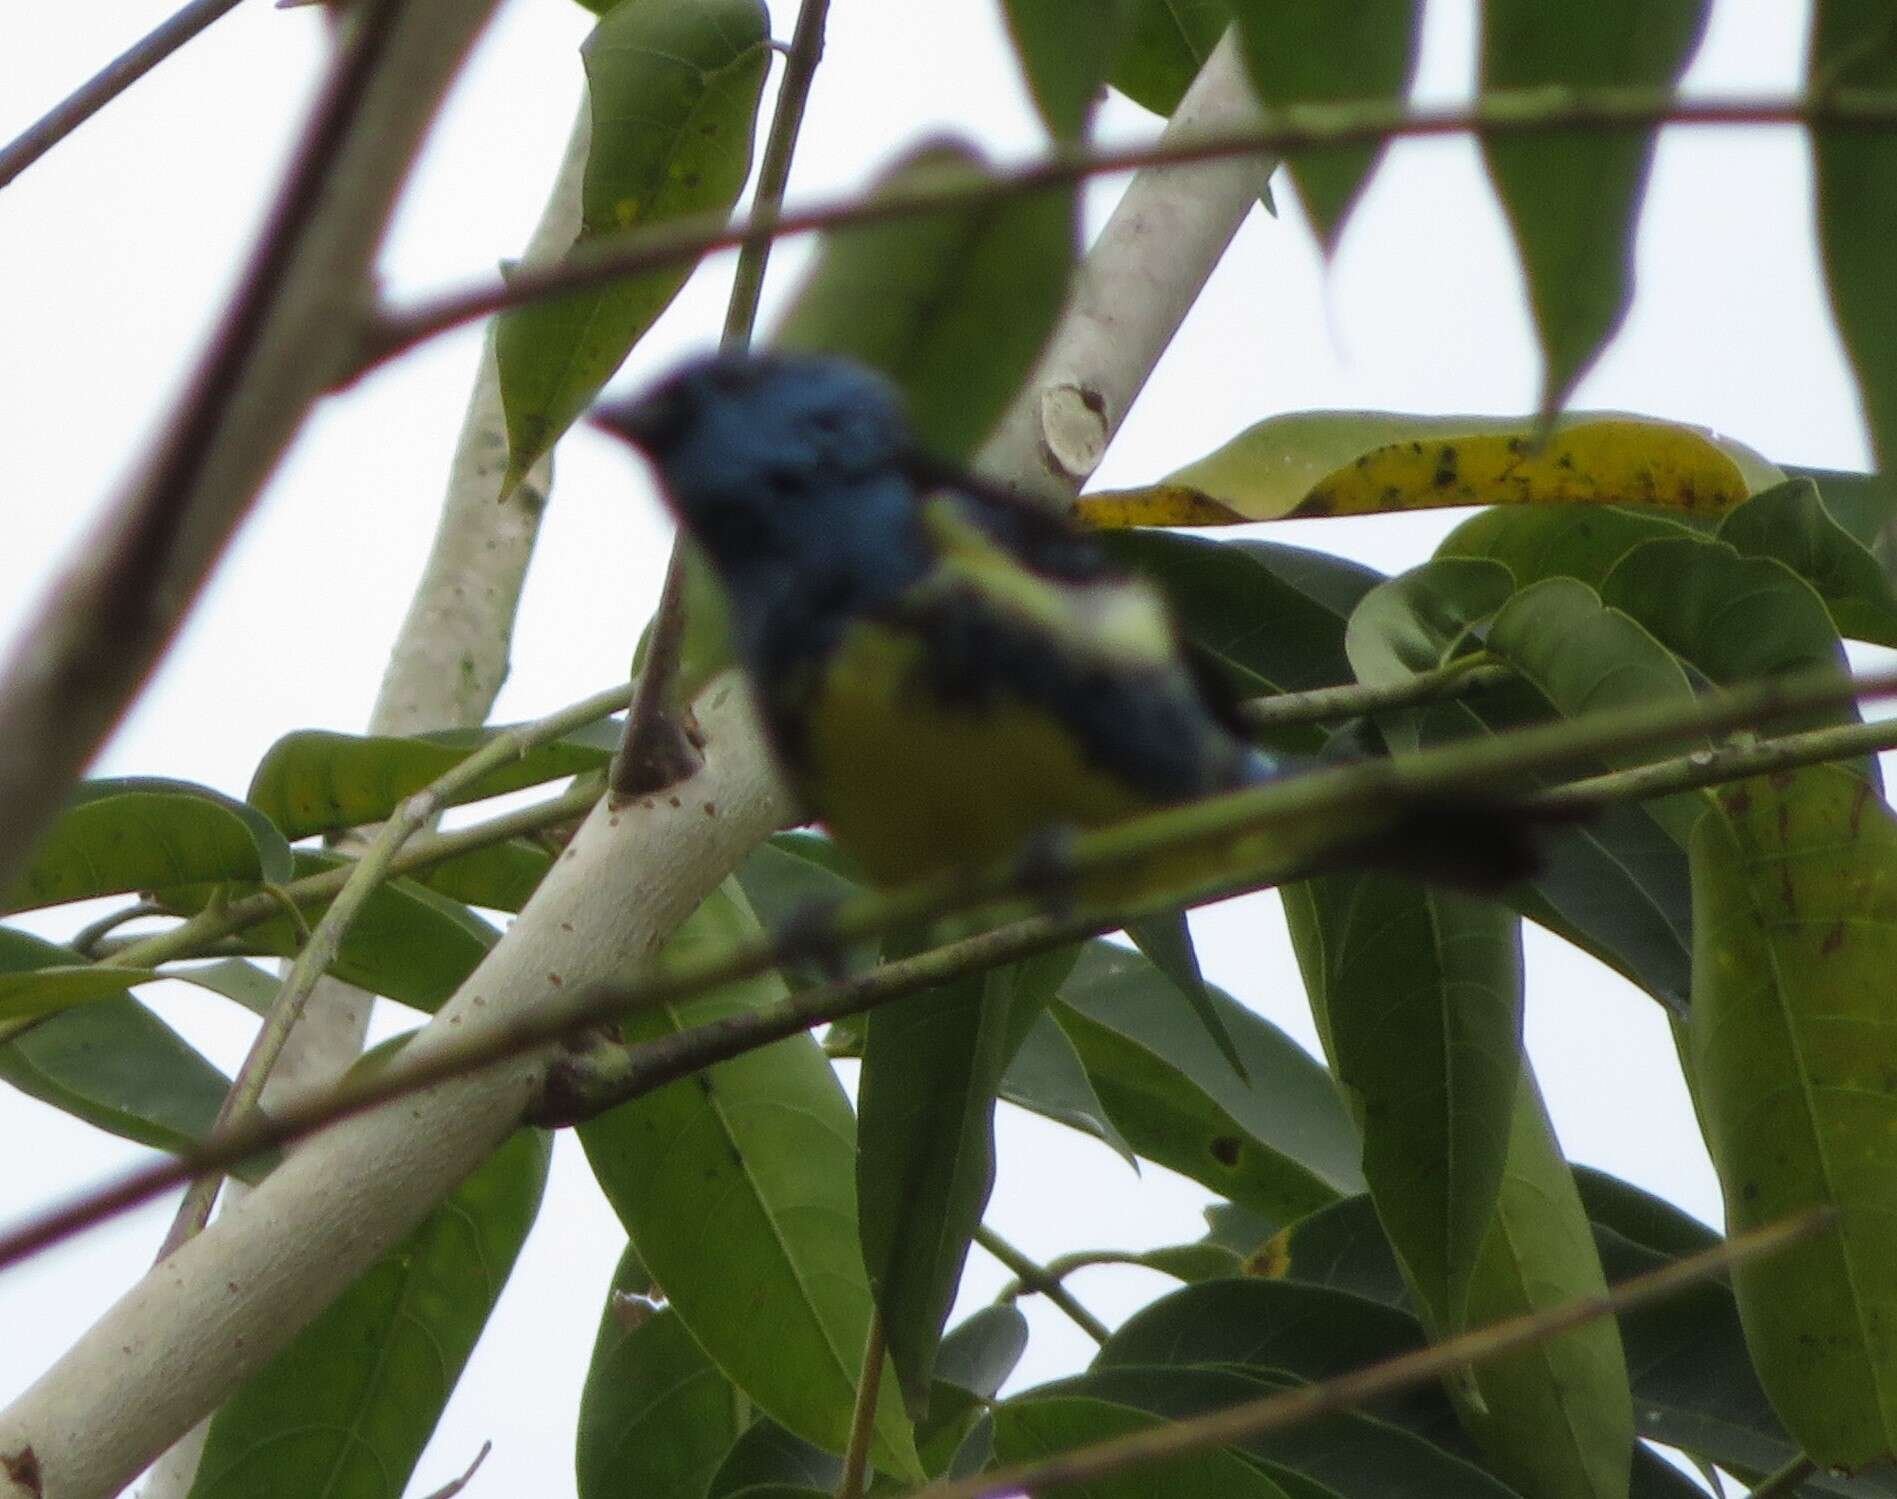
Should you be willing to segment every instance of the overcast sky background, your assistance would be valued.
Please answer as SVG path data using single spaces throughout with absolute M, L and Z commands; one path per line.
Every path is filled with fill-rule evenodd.
M 324 57 L 321 17 L 249 0 L 0 195 L 0 424 L 7 545 L 0 549 L 0 627 L 9 632 L 151 436 L 250 242 Z M 1516 413 L 1533 402 L 1538 366 L 1511 249 L 1469 142 L 1436 139 L 1396 145 L 1327 271 L 1286 190 L 1277 221 L 1256 210 L 1135 409 L 1099 476 L 1107 486 L 1155 478 L 1271 413 L 1321 407 Z M 360 731 L 428 542 L 478 348 L 478 331 L 442 338 L 323 406 L 280 471 L 175 650 L 97 770 L 188 777 L 240 795 L 268 744 L 296 727 Z M 1779 461 L 1860 468 L 1868 447 L 1816 270 L 1806 149 L 1792 130 L 1676 130 L 1663 138 L 1638 246 L 1639 296 L 1624 334 L 1579 390 L 1578 405 L 1630 409 L 1717 427 Z M 435 130 L 383 258 L 391 298 L 481 276 L 519 249 L 538 215 L 580 96 L 579 46 L 594 18 L 567 0 L 507 0 Z M 623 1236 L 564 1138 L 541 1222 L 414 1483 L 424 1493 L 459 1472 L 485 1438 L 496 1445 L 473 1493 L 558 1492 L 570 1482 L 573 1414 L 604 1286 Z M 923 134 L 953 128 L 1006 160 L 1042 143 L 999 24 L 997 1 L 837 0 L 792 179 L 791 201 L 849 190 Z M 1586 958 L 1529 928 L 1529 1045 L 1569 1157 L 1624 1175 L 1716 1223 L 1720 1206 L 1658 1008 Z M 567 439 L 497 718 L 533 717 L 613 681 L 647 612 L 669 542 L 642 473 L 589 432 Z M 1004 1109 L 993 1225 L 1033 1253 L 1173 1243 L 1202 1233 L 1203 1189 L 1149 1165 L 1141 1175 L 1075 1134 Z M 167 1202 L 0 1277 L 0 1400 L 26 1385 L 148 1262 L 172 1210 Z M 92 5 L 23 7 L 0 28 L 0 140 L 172 10 L 174 0 L 110 0 Z M 1199 912 L 1194 921 L 1209 975 L 1311 1046 L 1315 1040 L 1273 895 Z M 0 1092 L 9 1217 L 133 1163 L 141 1153 L 9 1092 Z M 1799 86 L 1808 6 L 1789 0 L 1719 0 L 1689 89 L 1785 93 Z M 1422 559 L 1459 512 L 1392 519 L 1292 523 L 1268 534 L 1396 570 Z M 708 262 L 621 375 L 635 385 L 716 336 L 731 261 Z M 1475 61 L 1474 0 L 1433 0 L 1420 91 L 1432 102 L 1467 96 Z M 198 994 L 160 999 L 162 1012 L 228 1068 L 241 1056 L 245 1031 Z M 1078 1365 L 1089 1345 L 1060 1315 L 1031 1302 L 1030 1383 Z M 1141 1272 L 1094 1271 L 1074 1283 L 1083 1300 L 1112 1322 L 1165 1287 Z M 763 327 L 796 280 L 809 246 L 787 243 L 773 261 Z M 1145 138 L 1154 121 L 1117 99 L 1100 122 L 1108 138 Z M 981 1304 L 1007 1277 L 975 1250 L 964 1309 Z M 1096 227 L 1120 184 L 1093 190 Z M 776 0 L 775 32 L 789 36 L 791 0 Z

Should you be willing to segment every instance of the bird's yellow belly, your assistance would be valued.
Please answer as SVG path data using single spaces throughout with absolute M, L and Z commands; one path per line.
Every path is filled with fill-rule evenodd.
M 867 623 L 854 626 L 828 663 L 810 718 L 806 796 L 834 836 L 879 882 L 898 882 L 949 868 L 983 863 L 1019 851 L 1035 832 L 1054 826 L 1094 827 L 1130 816 L 1146 806 L 1124 783 L 1089 763 L 1081 746 L 1050 711 L 1012 699 L 982 705 L 944 704 L 918 675 L 919 646 L 902 636 Z

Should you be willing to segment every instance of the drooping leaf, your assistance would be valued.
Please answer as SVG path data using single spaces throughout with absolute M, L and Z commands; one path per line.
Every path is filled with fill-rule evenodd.
M 1472 1387 L 1449 1384 L 1465 1423 L 1498 1472 L 1525 1493 L 1588 1499 L 1626 1499 L 1634 1434 L 1632 1403 L 1620 1332 L 1612 1319 L 1597 1319 L 1535 1345 L 1484 1362 L 1471 1370 Z M 1532 1072 L 1523 1066 L 1516 1095 L 1505 1174 L 1492 1223 L 1469 1286 L 1468 1324 L 1482 1326 L 1606 1293 L 1605 1280 L 1586 1213 L 1548 1121 Z
M 1130 0 L 1130 20 L 1123 22 L 1128 31 L 1109 75 L 1112 86 L 1147 110 L 1162 116 L 1170 116 L 1230 22 L 1230 0 Z
M 1537 442 L 1535 419 L 1316 411 L 1270 417 L 1147 489 L 1099 492 L 1076 501 L 1075 516 L 1094 527 L 1211 525 L 1473 505 L 1641 504 L 1715 517 L 1784 475 L 1744 447 L 1699 428 L 1614 412 L 1572 413 L 1556 421 L 1547 440 Z
M 799 1035 L 669 1085 L 578 1126 L 595 1174 L 656 1282 L 699 1343 L 740 1390 L 787 1429 L 831 1452 L 843 1451 L 872 1310 L 858 1237 L 855 1177 L 856 1131 L 842 1087 L 813 1039 Z M 651 1014 L 626 1027 L 629 1042 L 741 1012 L 782 997 L 782 982 L 766 975 Z M 758 926 L 733 884 L 727 883 L 673 937 L 672 954 L 724 949 L 755 934 Z M 911 1479 L 921 1476 L 894 1375 L 886 1369 L 876 1424 L 875 1459 L 880 1469 Z
M 1194 1016 L 1243 1080 L 1244 1068 L 1233 1041 L 1207 991 L 1184 910 L 1174 910 L 1137 918 L 1129 922 L 1125 932 L 1140 952 L 1171 981 L 1190 1007 Z
M 228 958 L 205 964 L 172 967 L 165 970 L 164 977 L 186 982 L 232 1001 L 260 1017 L 268 1014 L 281 988 L 281 978 L 244 959 Z
M 1012 986 L 1002 972 L 975 973 L 882 1006 L 869 1013 L 858 1098 L 857 1190 L 864 1261 L 883 1321 L 885 1337 L 909 1409 L 917 1418 L 925 1411 L 938 1341 L 960 1283 L 971 1239 L 987 1205 L 995 1176 L 993 1117 L 997 1086 L 1007 1061 Z
M 1544 362 L 1542 408 L 1557 411 L 1618 328 L 1633 297 L 1633 239 L 1657 131 L 1649 128 L 1620 130 L 1589 128 L 1481 138 L 1483 156 L 1520 251 Z M 1484 0 L 1480 87 L 1486 90 L 1561 87 L 1671 87 L 1683 72 L 1704 31 L 1709 0 L 1605 0 L 1594 5 L 1550 7 L 1533 0 Z
M 1109 74 L 1126 38 L 1127 27 L 1139 0 L 1001 0 L 1008 30 L 1038 112 L 1052 134 L 1063 141 L 1083 137 Z
M 1271 106 L 1380 99 L 1395 102 L 1406 96 L 1415 72 L 1421 17 L 1418 0 L 1369 0 L 1342 6 L 1323 0 L 1236 0 L 1233 7 L 1251 77 L 1261 99 Z M 1298 153 L 1287 166 L 1326 253 L 1334 252 L 1346 219 L 1382 155 L 1383 143 L 1331 147 Z
M 745 1426 L 741 1397 L 693 1339 L 676 1312 L 642 1298 L 650 1283 L 636 1254 L 629 1248 L 616 1270 L 602 1316 L 580 1405 L 575 1460 L 578 1499 L 608 1499 L 632 1493 L 651 1499 L 702 1499 L 714 1473 Z
M 496 729 L 454 730 L 410 737 L 356 736 L 320 731 L 299 731 L 280 738 L 258 764 L 248 794 L 249 801 L 292 839 L 386 820 L 406 798 L 447 772 L 502 730 Z M 622 727 L 616 720 L 605 720 L 529 751 L 485 776 L 450 802 L 458 805 L 553 780 L 605 768 L 617 746 Z
M 1888 131 L 1814 128 L 1812 137 L 1817 196 L 1816 217 L 1826 282 L 1836 321 L 1855 374 L 1879 469 L 1888 471 L 1897 457 L 1897 293 L 1888 274 L 1888 248 L 1897 238 L 1897 142 Z M 1812 93 L 1821 96 L 1834 89 L 1888 91 L 1897 84 L 1897 45 L 1888 8 L 1877 0 L 1815 0 L 1807 75 Z
M 969 457 L 1005 411 L 1035 362 L 1065 302 L 1067 284 L 1077 253 L 1076 196 L 1066 189 L 999 195 L 983 204 L 840 229 L 827 236 L 817 261 L 772 341 L 784 349 L 848 355 L 886 374 L 903 392 L 917 436 L 928 451 L 949 461 Z M 917 190 L 927 184 L 984 180 L 990 171 L 975 151 L 955 142 L 938 142 L 911 154 L 872 186 L 869 196 Z
M 1281 1222 L 1361 1188 L 1358 1139 L 1324 1069 L 1277 1029 L 1214 988 L 1210 991 L 1247 1067 L 1243 1082 L 1200 1028 L 1179 1025 L 1169 982 L 1141 956 L 1106 942 L 1088 943 L 1053 1012 L 1075 1048 L 1112 1119 L 1138 1154 L 1182 1173 Z
M 519 1130 L 417 1228 L 366 1272 L 218 1410 L 212 1421 L 190 1499 L 242 1499 L 265 1493 L 319 1492 L 337 1499 L 399 1499 L 497 1299 L 537 1213 L 546 1177 L 552 1137 L 541 1130 Z
M 1518 1499 L 1513 1490 L 1470 1460 L 1397 1425 L 1353 1412 L 1304 1423 L 1272 1435 L 1246 1439 L 1236 1449 L 1263 1465 L 1277 1480 L 1303 1479 L 1342 1499 L 1430 1499 L 1459 1494 L 1482 1499 Z M 1175 1421 L 1243 1403 L 1293 1386 L 1281 1375 L 1275 1378 L 1255 1368 L 1242 1373 L 1228 1368 L 1115 1365 L 1046 1388 L 1046 1393 L 1102 1399 Z
M 1775 557 L 1812 585 L 1825 602 L 1838 631 L 1845 636 L 1897 648 L 1897 591 L 1884 567 L 1830 515 L 1816 485 L 1810 479 L 1794 479 L 1756 495 L 1726 516 L 1718 529 L 1718 538 L 1746 556 Z
M 757 110 L 770 59 L 769 17 L 761 0 L 644 0 L 608 11 L 582 47 L 590 125 L 577 238 L 566 254 L 584 254 L 631 232 L 680 217 L 730 211 L 749 174 Z M 683 286 L 695 266 L 687 263 L 508 311 L 496 323 L 495 345 L 508 437 L 506 488 L 518 482 L 585 408 Z
M 998 1092 L 1002 1099 L 1097 1138 L 1138 1169 L 1134 1151 L 1111 1119 L 1072 1043 L 1052 1015 L 1040 1015 L 1028 1031 L 1002 1077 Z
M 0 911 L 12 912 L 108 895 L 162 890 L 180 885 L 238 880 L 280 883 L 289 878 L 290 852 L 286 841 L 253 807 L 191 783 L 153 777 L 83 782 L 37 848 L 22 875 L 0 904 Z
M 1354 1106 L 1363 1134 L 1363 1172 L 1387 1232 L 1436 1328 L 1452 1332 L 1465 1326 L 1470 1287 L 1501 1191 L 1519 1064 L 1522 986 L 1519 918 L 1491 902 L 1377 874 L 1349 874 L 1299 882 L 1283 891 L 1293 942 L 1341 1084 Z
M 1897 1127 L 1897 1030 L 1886 1002 L 1889 972 L 1897 957 L 1897 904 L 1887 876 L 1897 858 L 1897 820 L 1871 787 L 1842 767 L 1823 767 L 1721 787 L 1691 846 L 1699 924 L 1690 1046 L 1698 1104 L 1734 1231 L 1756 1227 L 1821 1203 L 1839 1210 L 1839 1222 L 1822 1237 L 1731 1272 L 1748 1343 L 1765 1389 L 1801 1448 L 1822 1466 L 1853 1470 L 1897 1451 L 1897 1343 L 1888 1332 L 1897 1310 L 1897 1261 L 1888 1253 L 1888 1226 L 1897 1210 L 1897 1171 L 1888 1144 Z
M 1086 1396 L 1032 1393 L 1003 1403 L 995 1412 L 995 1452 L 1004 1464 L 1024 1462 L 1159 1426 L 1163 1420 L 1128 1406 Z M 1259 1467 L 1228 1449 L 1211 1449 L 1160 1463 L 1152 1463 L 1084 1483 L 1051 1487 L 1036 1491 L 1050 1499 L 1145 1499 L 1157 1493 L 1172 1499 L 1288 1499 L 1283 1489 Z
M 51 1016 L 0 1045 L 0 1078 L 23 1092 L 110 1133 L 157 1149 L 179 1152 L 200 1141 L 208 1131 L 229 1088 L 229 1080 L 150 1011 L 126 994 L 98 999 Z M 81 961 L 74 951 L 12 929 L 0 929 L 0 972 L 11 976 L 49 967 L 70 967 Z

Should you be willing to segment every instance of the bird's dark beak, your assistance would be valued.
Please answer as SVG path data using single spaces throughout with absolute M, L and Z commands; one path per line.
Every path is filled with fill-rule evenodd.
M 663 387 L 640 397 L 595 405 L 586 418 L 588 424 L 617 436 L 651 456 L 659 456 L 677 435 L 683 423 L 685 414 L 677 394 Z

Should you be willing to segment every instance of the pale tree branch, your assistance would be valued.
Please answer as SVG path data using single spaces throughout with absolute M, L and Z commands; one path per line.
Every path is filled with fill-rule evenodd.
M 515 1125 L 537 1088 L 545 1062 L 537 1055 L 426 1092 L 335 1127 L 294 1153 L 244 1201 L 142 1280 L 5 1412 L 0 1414 L 0 1457 L 31 1451 L 47 1488 L 67 1499 L 103 1499 L 218 1403 L 459 1181 Z M 706 736 L 706 763 L 695 778 L 648 802 L 596 809 L 503 940 L 407 1050 L 417 1061 L 465 1036 L 480 1036 L 547 1005 L 562 988 L 606 980 L 649 953 L 752 844 L 784 820 L 789 808 L 735 683 L 723 680 L 699 696 L 695 714 Z M 1105 241 L 1089 257 L 1087 274 L 1111 280 L 1110 258 L 1138 257 L 1151 277 L 1164 265 L 1196 289 L 1224 250 L 1230 232 L 1180 243 Z M 1157 350 L 1152 341 L 1100 349 L 1102 368 L 1080 373 L 1122 413 L 1149 375 Z M 1228 97 L 1235 58 L 1228 48 L 1201 74 L 1182 109 L 1201 109 L 1208 92 Z M 1257 192 L 1249 179 L 1229 186 L 1239 200 L 1209 218 L 1235 226 Z M 1154 184 L 1146 173 L 1129 185 L 1128 196 L 1153 194 Z M 1011 474 L 990 463 L 994 476 L 1028 486 L 1033 473 Z M 28 1499 L 15 1483 L 0 1486 L 5 1499 Z M 1229 190 L 1209 177 L 1195 191 Z M 334 368 L 320 364 L 309 376 L 319 382 Z M 415 1 L 417 15 L 437 8 Z

